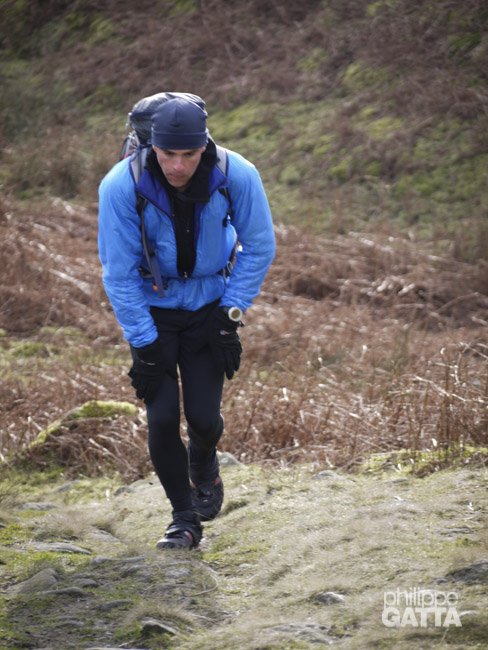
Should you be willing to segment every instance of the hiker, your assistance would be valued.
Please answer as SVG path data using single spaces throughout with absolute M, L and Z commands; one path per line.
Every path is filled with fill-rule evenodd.
M 140 178 L 135 179 L 132 164 L 145 148 L 118 162 L 104 178 L 99 186 L 99 250 L 103 271 L 103 283 L 117 319 L 130 346 L 133 363 L 129 375 L 137 396 L 145 402 L 148 425 L 148 443 L 151 461 L 172 507 L 172 520 L 163 537 L 156 543 L 157 548 L 197 548 L 202 536 L 202 523 L 218 515 L 223 501 L 223 487 L 216 448 L 225 426 L 220 411 L 224 377 L 231 379 L 238 370 L 242 350 L 238 332 L 244 313 L 257 295 L 274 255 L 275 244 L 270 209 L 257 169 L 238 153 L 225 150 L 226 172 L 217 165 L 217 147 L 207 131 L 205 103 L 195 95 L 175 92 L 152 113 L 149 144 Z M 181 384 L 188 445 L 187 449 L 180 435 L 180 397 L 177 367 Z

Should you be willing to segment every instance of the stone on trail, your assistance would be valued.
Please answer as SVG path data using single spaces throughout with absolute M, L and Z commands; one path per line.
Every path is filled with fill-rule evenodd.
M 91 551 L 75 545 L 70 543 L 62 542 L 43 542 L 35 544 L 36 551 L 45 551 L 59 553 L 78 553 L 91 555 L 93 553 Z
M 339 603 L 343 603 L 345 601 L 345 597 L 341 594 L 336 593 L 331 591 L 326 591 L 328 592 L 324 592 L 317 594 L 313 599 L 323 604 L 327 605 Z
M 45 568 L 28 579 L 26 580 L 11 586 L 7 590 L 7 596 L 14 596 L 22 594 L 29 594 L 36 593 L 51 589 L 57 585 L 58 579 L 56 572 L 53 568 Z

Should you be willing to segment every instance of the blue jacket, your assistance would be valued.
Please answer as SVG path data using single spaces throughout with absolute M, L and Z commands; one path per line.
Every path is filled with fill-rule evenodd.
M 159 298 L 154 288 L 151 278 L 143 279 L 138 270 L 141 265 L 147 267 L 142 244 L 139 216 L 136 211 L 136 189 L 127 158 L 117 163 L 102 180 L 99 189 L 99 254 L 103 269 L 103 281 L 106 292 L 127 341 L 137 348 L 152 343 L 158 336 L 149 306 L 193 311 L 219 298 L 222 306 L 236 306 L 245 311 L 259 293 L 261 285 L 274 256 L 275 244 L 271 213 L 260 177 L 255 167 L 237 153 L 228 151 L 227 177 L 215 166 L 209 176 L 210 201 L 206 204 L 195 204 L 196 263 L 191 277 L 185 279 L 178 275 L 176 241 L 172 222 L 169 197 L 164 189 L 148 171 L 144 171 L 137 185 L 137 191 L 149 201 L 144 212 L 144 220 L 148 240 L 157 251 L 158 265 L 167 287 L 163 297 Z M 226 265 L 235 242 L 236 232 L 240 246 L 234 267 L 228 279 L 219 273 Z M 227 198 L 218 189 L 229 186 L 234 214 L 232 224 L 223 227 L 228 207 Z

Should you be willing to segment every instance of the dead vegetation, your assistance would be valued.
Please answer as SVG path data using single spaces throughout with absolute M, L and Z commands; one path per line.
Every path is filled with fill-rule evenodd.
M 330 240 L 314 237 L 296 228 L 277 226 L 278 253 L 257 303 L 248 313 L 242 335 L 245 353 L 243 366 L 234 381 L 226 383 L 223 408 L 227 430 L 222 447 L 246 461 L 286 462 L 311 461 L 320 466 L 356 467 L 369 453 L 403 449 L 437 451 L 439 463 L 462 453 L 466 445 L 487 446 L 488 361 L 486 264 L 464 264 L 447 255 L 435 256 L 426 246 L 398 237 L 351 234 Z M 0 251 L 5 265 L 0 286 L 1 368 L 1 453 L 5 456 L 30 443 L 43 428 L 68 410 L 92 399 L 122 399 L 137 403 L 126 375 L 129 365 L 128 351 L 103 292 L 96 248 L 96 214 L 85 208 L 58 201 L 27 214 L 19 204 L 7 205 L 1 226 Z M 71 473 L 97 474 L 116 470 L 128 480 L 143 476 L 149 469 L 143 415 L 115 419 L 87 418 L 66 424 L 41 447 L 29 450 L 28 458 L 43 467 L 59 461 Z

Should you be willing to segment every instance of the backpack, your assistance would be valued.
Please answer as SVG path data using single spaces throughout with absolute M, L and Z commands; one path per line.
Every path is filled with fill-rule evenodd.
M 128 116 L 126 127 L 131 127 L 132 131 L 124 138 L 119 157 L 120 161 L 130 156 L 130 165 L 135 184 L 139 181 L 145 167 L 147 156 L 150 150 L 149 140 L 151 135 L 152 115 L 162 103 L 177 97 L 182 97 L 198 104 L 203 109 L 206 103 L 198 96 L 189 93 L 167 92 L 161 92 L 138 101 L 133 107 Z M 151 245 L 146 236 L 143 213 L 148 201 L 137 193 L 136 210 L 140 219 L 140 225 L 143 248 L 148 268 L 140 267 L 139 271 L 142 277 L 151 277 L 153 281 L 153 287 L 161 298 L 164 294 L 164 287 L 159 268 L 156 251 Z M 223 174 L 227 174 L 227 151 L 222 147 L 216 144 L 217 154 L 217 166 Z M 238 246 L 237 239 L 225 268 L 218 272 L 228 278 L 234 263 Z M 231 199 L 229 191 L 226 187 L 219 190 L 228 200 L 228 210 L 223 222 L 224 228 L 232 219 L 233 215 Z

